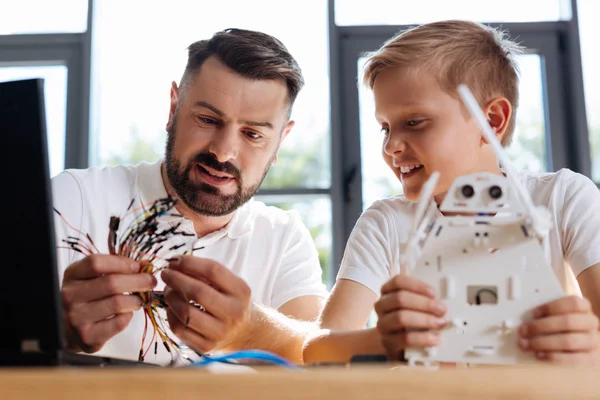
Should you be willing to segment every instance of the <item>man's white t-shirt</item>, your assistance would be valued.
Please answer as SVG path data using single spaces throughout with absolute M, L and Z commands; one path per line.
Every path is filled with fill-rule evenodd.
M 328 293 L 323 281 L 316 248 L 308 231 L 295 211 L 286 211 L 252 200 L 235 211 L 233 218 L 224 228 L 198 239 L 195 233 L 193 223 L 180 216 L 160 216 L 162 229 L 180 223 L 180 230 L 194 235 L 190 237 L 175 237 L 162 248 L 169 248 L 172 244 L 187 243 L 182 249 L 198 249 L 193 254 L 198 257 L 214 259 L 245 280 L 252 291 L 252 301 L 275 309 L 296 297 L 311 295 L 326 297 Z M 131 201 L 135 198 L 134 208 L 167 196 L 160 171 L 162 160 L 152 163 L 141 163 L 135 166 L 95 167 L 84 170 L 67 170 L 52 179 L 53 200 L 54 206 L 72 227 L 90 235 L 101 253 L 108 254 L 109 220 L 111 216 L 123 216 Z M 142 310 L 136 312 L 129 326 L 109 341 L 97 355 L 137 360 L 144 330 L 144 315 Z M 58 255 L 59 280 L 61 284 L 65 269 L 73 262 L 84 256 L 72 250 L 59 248 Z M 65 246 L 62 240 L 70 236 L 80 236 L 57 215 L 55 219 L 57 246 Z M 155 363 L 168 363 L 172 358 L 159 342 L 158 353 L 154 356 L 154 348 L 149 352 L 145 361 Z M 165 286 L 157 273 L 158 290 Z M 151 340 L 150 331 L 146 338 L 146 345 Z
M 594 183 L 585 176 L 567 169 L 562 169 L 557 172 L 537 174 L 522 172 L 518 175 L 532 198 L 534 204 L 546 207 L 552 216 L 553 227 L 542 243 L 546 259 L 550 264 L 567 293 L 581 293 L 574 278 L 587 268 L 600 262 L 600 192 Z M 392 277 L 400 273 L 400 248 L 407 240 L 417 203 L 408 201 L 403 195 L 391 198 L 377 201 L 363 213 L 357 222 L 348 241 L 337 279 L 347 279 L 355 281 L 367 287 L 379 296 L 381 286 Z

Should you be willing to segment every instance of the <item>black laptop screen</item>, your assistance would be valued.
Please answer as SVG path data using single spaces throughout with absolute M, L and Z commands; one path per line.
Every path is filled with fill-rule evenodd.
M 0 355 L 18 354 L 24 351 L 40 351 L 52 354 L 62 347 L 62 333 L 61 329 L 52 208 L 43 90 L 43 79 L 34 79 L 0 83 L 0 131 L 2 139 L 1 169 L 4 179 L 0 203 L 3 211 L 3 233 L 4 271 L 3 294 L 0 309 L 2 328 L 0 332 Z

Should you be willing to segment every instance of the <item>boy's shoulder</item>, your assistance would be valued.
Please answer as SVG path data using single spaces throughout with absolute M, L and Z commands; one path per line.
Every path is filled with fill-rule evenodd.
M 416 210 L 417 203 L 409 200 L 402 194 L 396 196 L 377 200 L 374 202 L 365 210 L 361 216 L 362 219 L 375 220 L 384 220 L 394 224 L 402 223 L 411 221 Z
M 552 184 L 560 180 L 569 179 L 581 177 L 586 178 L 585 176 L 579 173 L 575 172 L 570 169 L 566 168 L 562 168 L 554 172 L 540 172 L 520 171 L 518 172 L 519 176 L 524 182 L 528 183 Z
M 539 172 L 519 171 L 518 176 L 530 194 L 535 204 L 542 204 L 547 205 L 550 200 L 558 198 L 567 199 L 581 195 L 587 190 L 596 190 L 596 185 L 586 176 L 582 174 L 571 170 L 567 168 L 563 168 L 553 172 Z M 379 219 L 384 218 L 391 222 L 405 221 L 412 218 L 412 216 L 416 210 L 417 203 L 409 200 L 403 195 L 398 195 L 393 197 L 377 200 L 364 211 L 361 218 L 366 219 Z
M 567 168 L 562 168 L 555 172 L 531 172 L 523 171 L 519 173 L 519 177 L 526 187 L 536 204 L 545 203 L 552 198 L 560 197 L 564 198 L 576 195 L 581 191 L 591 187 L 595 188 L 595 184 L 587 176 L 571 170 Z

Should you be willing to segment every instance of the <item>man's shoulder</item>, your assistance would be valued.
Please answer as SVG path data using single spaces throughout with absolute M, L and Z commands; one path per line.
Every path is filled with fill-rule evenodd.
M 240 209 L 244 214 L 245 218 L 256 226 L 270 227 L 272 229 L 278 229 L 292 228 L 302 223 L 300 215 L 298 211 L 294 209 L 284 209 L 276 206 L 264 204 L 266 203 L 253 199 L 247 203 Z
M 144 166 L 143 164 L 131 165 L 94 166 L 84 169 L 66 169 L 52 179 L 53 184 L 59 184 L 65 181 L 73 180 L 84 186 L 91 185 L 91 186 L 107 184 L 134 183 L 137 176 L 137 171 Z
M 157 170 L 159 167 L 160 160 L 153 162 L 143 162 L 133 165 L 124 164 L 104 166 L 94 166 L 84 169 L 66 169 L 52 179 L 52 186 L 53 190 L 59 193 L 70 193 L 77 189 L 83 195 L 109 192 L 116 195 L 121 193 L 124 197 L 136 194 L 140 190 L 139 185 L 142 180 L 146 181 L 151 177 L 157 174 Z
M 110 213 L 124 210 L 132 199 L 138 197 L 140 193 L 140 180 L 145 171 L 151 171 L 157 164 L 143 162 L 135 165 L 94 166 L 84 169 L 68 169 L 52 178 L 52 190 L 54 203 L 64 209 L 74 202 L 81 201 L 87 208 L 91 207 L 95 214 L 106 212 Z

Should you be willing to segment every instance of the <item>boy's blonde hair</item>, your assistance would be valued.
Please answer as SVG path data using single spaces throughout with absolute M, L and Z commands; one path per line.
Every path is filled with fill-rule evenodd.
M 473 22 L 457 20 L 450 20 L 426 24 L 401 32 L 387 41 L 380 49 L 371 54 L 364 67 L 364 83 L 372 89 L 379 73 L 384 69 L 390 67 L 406 68 L 415 71 L 424 70 L 434 74 L 443 90 L 458 98 L 456 87 L 462 83 L 466 83 L 482 106 L 495 97 L 500 96 L 506 97 L 513 107 L 512 115 L 502 139 L 503 146 L 510 145 L 514 132 L 516 111 L 518 104 L 518 66 L 514 57 L 523 53 L 523 48 L 515 42 L 509 40 L 504 32 Z

